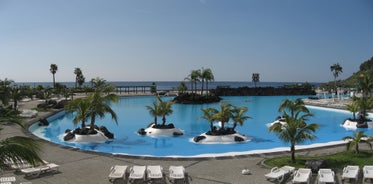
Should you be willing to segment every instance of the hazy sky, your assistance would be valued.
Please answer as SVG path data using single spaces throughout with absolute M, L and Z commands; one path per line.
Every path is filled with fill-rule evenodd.
M 324 82 L 334 80 L 329 67 L 338 62 L 344 69 L 339 79 L 343 79 L 357 71 L 361 63 L 373 57 L 373 0 L 367 0 L 58 0 L 0 0 L 0 79 L 8 78 L 18 82 L 51 82 L 50 64 L 57 64 L 58 68 L 56 75 L 56 82 L 74 81 L 74 68 L 79 67 L 88 81 L 98 76 L 108 81 L 182 81 L 192 69 L 211 68 L 217 81 L 251 81 L 251 73 L 260 73 L 260 80 L 264 82 Z

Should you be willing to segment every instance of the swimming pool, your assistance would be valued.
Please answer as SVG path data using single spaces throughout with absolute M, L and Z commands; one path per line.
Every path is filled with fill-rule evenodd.
M 111 105 L 113 110 L 118 114 L 118 124 L 117 126 L 108 114 L 105 119 L 97 119 L 96 123 L 98 126 L 105 125 L 115 136 L 114 140 L 103 143 L 72 143 L 64 142 L 61 135 L 68 129 L 75 128 L 72 122 L 73 116 L 61 113 L 49 118 L 50 125 L 46 127 L 39 127 L 36 123 L 28 129 L 33 133 L 42 138 L 62 145 L 74 147 L 84 150 L 88 150 L 107 153 L 143 156 L 166 157 L 196 157 L 230 155 L 254 153 L 260 150 L 270 150 L 274 148 L 281 148 L 288 150 L 288 145 L 280 141 L 274 133 L 268 132 L 267 124 L 272 122 L 277 116 L 281 115 L 278 111 L 278 107 L 283 99 L 307 98 L 303 96 L 255 96 L 223 97 L 222 102 L 228 102 L 238 106 L 247 106 L 249 109 L 247 115 L 253 118 L 247 120 L 243 126 L 238 126 L 236 130 L 252 138 L 250 142 L 226 144 L 197 144 L 191 141 L 193 137 L 209 130 L 209 123 L 201 118 L 202 114 L 201 108 L 214 107 L 219 109 L 219 103 L 196 105 L 174 104 L 172 115 L 167 117 L 167 123 L 174 123 L 176 127 L 180 128 L 184 131 L 184 135 L 177 137 L 152 137 L 137 135 L 137 129 L 144 128 L 154 120 L 145 107 L 147 105 L 151 105 L 156 98 L 152 96 L 141 96 L 139 97 L 121 97 L 119 102 Z M 312 142 L 307 142 L 303 145 L 309 145 L 317 143 L 326 143 L 336 141 L 340 141 L 343 136 L 352 135 L 352 131 L 345 129 L 339 125 L 345 118 L 353 116 L 349 112 L 338 110 L 327 110 L 318 108 L 308 107 L 315 116 L 309 119 L 308 123 L 319 123 L 320 127 L 316 134 L 317 139 Z M 369 135 L 373 134 L 373 129 L 364 129 L 365 133 Z M 163 97 L 163 100 L 171 100 L 173 97 Z

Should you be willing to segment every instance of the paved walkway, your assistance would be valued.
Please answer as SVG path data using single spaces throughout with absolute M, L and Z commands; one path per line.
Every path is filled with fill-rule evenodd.
M 267 158 L 280 155 L 291 155 L 287 153 L 257 154 L 234 157 L 199 159 L 146 158 L 139 157 L 115 156 L 108 154 L 90 152 L 62 146 L 42 140 L 43 150 L 41 155 L 44 160 L 60 165 L 59 173 L 53 174 L 46 174 L 36 178 L 26 178 L 22 173 L 11 171 L 4 171 L 2 175 L 7 176 L 16 175 L 16 183 L 25 182 L 30 182 L 40 184 L 64 183 L 69 184 L 80 184 L 91 183 L 104 184 L 109 183 L 108 176 L 110 167 L 114 165 L 160 165 L 166 170 L 171 165 L 183 165 L 186 169 L 189 175 L 189 183 L 204 184 L 259 184 L 270 183 L 263 176 L 270 171 L 270 168 L 263 165 L 262 161 Z M 296 155 L 310 155 L 308 156 L 331 154 L 345 150 L 345 146 L 340 145 L 317 149 L 313 149 L 298 151 Z M 17 135 L 38 138 L 17 126 L 12 124 L 4 125 L 0 135 L 0 139 Z M 50 112 L 41 112 L 37 118 L 27 120 L 27 122 L 35 122 L 41 117 L 49 115 Z M 38 101 L 32 101 L 23 104 L 23 108 L 30 108 Z M 251 175 L 242 175 L 241 171 L 246 168 L 251 169 Z M 340 182 L 341 170 L 337 170 L 337 178 Z M 290 179 L 283 183 L 291 183 Z M 313 176 L 313 181 L 316 177 L 317 176 Z

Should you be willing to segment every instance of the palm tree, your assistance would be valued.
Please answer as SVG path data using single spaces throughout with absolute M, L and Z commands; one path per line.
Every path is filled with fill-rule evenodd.
M 319 124 L 307 124 L 306 121 L 308 117 L 313 116 L 305 106 L 303 102 L 299 99 L 294 101 L 288 100 L 284 100 L 281 104 L 279 109 L 285 119 L 286 124 L 284 125 L 277 123 L 269 127 L 269 131 L 275 133 L 282 141 L 286 143 L 290 143 L 290 147 L 291 157 L 292 162 L 295 163 L 295 145 L 304 142 L 308 140 L 312 140 L 316 138 L 313 134 L 319 128 Z M 290 111 L 289 115 L 286 110 Z
M 76 68 L 74 69 L 75 79 L 75 88 L 79 87 L 78 86 L 79 77 L 80 79 L 82 75 L 82 72 L 80 68 Z
M 55 75 L 58 69 L 58 66 L 55 64 L 51 64 L 50 67 L 50 72 L 52 73 L 53 77 L 53 86 L 55 89 Z
M 15 82 L 12 80 L 10 80 L 6 78 L 5 79 L 4 81 L 0 80 L 0 100 L 3 104 L 7 106 L 12 98 L 12 89 L 11 84 Z
M 164 126 L 166 122 L 166 116 L 171 115 L 173 111 L 172 108 L 173 103 L 172 101 L 168 101 L 164 102 L 160 97 L 161 96 L 157 96 L 158 102 L 159 100 L 159 104 L 160 110 L 159 108 L 160 113 L 159 111 L 160 116 L 162 116 L 162 125 Z
M 90 116 L 90 100 L 87 98 L 80 98 L 76 99 L 67 104 L 66 108 L 65 106 L 67 112 L 71 112 L 69 113 L 75 112 L 77 113 L 73 120 L 74 125 L 76 125 L 80 120 L 81 122 L 81 128 L 85 128 L 86 126 L 86 124 L 85 124 L 88 120 Z
M 186 91 L 187 91 L 187 87 L 185 83 L 185 81 L 184 83 L 183 81 L 179 83 L 178 88 L 179 93 L 183 93 L 182 94 Z
M 41 146 L 39 142 L 33 139 L 27 137 L 17 136 L 6 138 L 0 141 L 0 169 L 6 169 L 6 163 L 10 161 L 16 163 L 25 162 L 29 163 L 33 165 L 37 165 L 38 163 L 42 163 L 42 159 L 40 157 L 38 153 L 41 149 Z M 23 124 L 17 115 L 18 113 L 10 108 L 6 108 L 0 107 L 0 123 L 14 123 L 24 128 Z
M 358 97 L 354 97 L 356 98 L 353 98 L 353 102 L 351 104 L 347 104 L 346 107 L 347 110 L 353 113 L 353 120 L 356 120 L 356 114 L 359 110 L 359 105 L 355 99 Z
M 97 117 L 103 118 L 107 112 L 108 113 L 110 114 L 113 120 L 117 123 L 117 118 L 116 114 L 107 102 L 117 102 L 118 100 L 118 96 L 114 94 L 109 94 L 105 96 L 102 95 L 102 89 L 100 88 L 96 88 L 95 92 L 91 94 L 87 97 L 90 103 L 90 112 L 89 114 L 91 118 L 90 128 L 93 132 L 95 123 Z
M 208 83 L 209 81 L 213 81 L 214 80 L 214 76 L 210 68 L 204 69 L 202 68 L 201 74 L 202 82 L 202 87 L 201 94 L 203 94 L 203 90 L 204 82 L 206 82 L 206 90 L 208 93 Z
M 154 117 L 154 124 L 157 125 L 157 117 L 160 116 L 160 107 L 159 102 L 158 100 L 154 100 L 153 102 L 153 106 L 146 106 L 146 107 L 151 115 Z
M 340 63 L 335 63 L 337 64 L 332 64 L 334 65 L 330 66 L 330 70 L 332 71 L 334 79 L 334 88 L 336 94 L 337 92 L 337 88 L 336 79 L 339 75 L 339 74 L 343 72 L 342 70 L 344 69 L 338 64 Z
M 191 82 L 192 86 L 192 88 L 191 89 L 194 94 L 198 93 L 197 92 L 197 82 L 198 82 L 201 75 L 201 70 L 192 70 L 191 72 L 186 79 L 187 79 Z M 194 93 L 193 90 L 193 84 L 194 86 Z
M 286 111 L 290 112 L 290 116 L 293 117 L 298 116 L 299 113 L 309 113 L 309 112 L 308 108 L 305 105 L 304 101 L 301 99 L 299 98 L 294 101 L 287 99 L 283 100 L 281 103 L 278 111 L 282 113 L 285 113 Z
M 361 74 L 360 77 L 360 79 L 358 81 L 358 87 L 363 93 L 363 98 L 367 98 L 370 97 L 371 92 L 373 87 L 373 83 L 371 77 L 368 75 Z
M 365 143 L 369 145 L 370 149 L 372 149 L 372 144 L 370 143 L 370 139 L 372 139 L 363 133 L 365 132 L 360 131 L 358 132 L 354 132 L 354 136 L 355 137 L 347 136 L 341 139 L 345 140 L 344 141 L 348 140 L 349 141 L 346 146 L 347 146 L 347 150 L 349 150 L 353 147 L 355 147 L 355 153 L 358 154 L 359 152 L 359 143 Z
M 233 114 L 232 118 L 233 122 L 233 126 L 232 128 L 234 131 L 238 123 L 241 127 L 243 125 L 244 121 L 248 120 L 246 119 L 252 118 L 248 116 L 245 116 L 245 113 L 249 110 L 247 109 L 249 108 L 241 106 L 243 107 L 233 107 L 232 111 L 233 113 L 231 114 Z
M 367 109 L 368 110 L 373 108 L 373 97 L 367 99 L 365 98 L 354 98 L 354 100 L 357 104 L 358 108 L 359 106 L 360 112 L 364 117 L 368 115 L 367 113 Z
M 203 113 L 203 117 L 202 115 L 201 118 L 207 120 L 210 124 L 210 131 L 213 132 L 215 131 L 213 124 L 214 121 L 216 121 L 216 117 L 215 114 L 218 113 L 218 110 L 214 108 L 211 107 L 211 108 L 202 109 Z
M 233 117 L 231 108 L 232 106 L 232 105 L 228 103 L 223 103 L 225 104 L 220 104 L 220 111 L 217 112 L 214 116 L 214 117 L 216 120 L 221 122 L 221 129 L 224 130 L 224 127 L 225 123 L 228 123 L 230 119 L 231 118 Z

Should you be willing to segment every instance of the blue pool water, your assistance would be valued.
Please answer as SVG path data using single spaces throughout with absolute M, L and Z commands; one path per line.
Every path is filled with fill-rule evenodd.
M 219 108 L 219 104 L 190 105 L 174 104 L 172 115 L 167 117 L 167 123 L 174 123 L 176 127 L 184 130 L 185 135 L 177 137 L 152 137 L 137 135 L 137 129 L 144 128 L 154 120 L 145 107 L 152 104 L 156 97 L 149 96 L 147 97 L 121 97 L 119 103 L 111 104 L 113 109 L 118 114 L 118 126 L 108 114 L 105 119 L 95 121 L 98 126 L 105 125 L 115 136 L 115 140 L 104 143 L 69 143 L 65 142 L 60 138 L 66 129 L 71 129 L 75 128 L 72 122 L 73 116 L 61 114 L 49 118 L 50 125 L 46 127 L 40 127 L 36 124 L 30 127 L 30 131 L 42 138 L 60 144 L 79 148 L 85 150 L 89 150 L 101 152 L 130 155 L 153 156 L 161 157 L 168 156 L 178 156 L 182 157 L 201 156 L 206 154 L 223 155 L 226 153 L 237 152 L 241 153 L 256 150 L 264 150 L 281 147 L 287 148 L 289 145 L 279 141 L 275 134 L 268 132 L 267 124 L 272 122 L 277 116 L 281 115 L 278 111 L 278 107 L 283 99 L 307 98 L 304 96 L 268 96 L 223 97 L 223 102 L 229 102 L 237 106 L 247 106 L 249 109 L 247 115 L 253 118 L 247 120 L 243 126 L 238 126 L 237 131 L 252 138 L 251 142 L 227 144 L 197 144 L 190 141 L 193 137 L 209 130 L 209 123 L 201 118 L 202 113 L 201 108 L 214 107 Z M 310 107 L 311 112 L 316 116 L 309 119 L 308 123 L 319 123 L 320 127 L 316 134 L 317 138 L 314 142 L 306 142 L 305 145 L 317 143 L 325 143 L 333 141 L 340 141 L 343 136 L 352 135 L 352 131 L 345 129 L 339 125 L 345 118 L 353 116 L 349 112 L 337 111 L 332 111 Z M 369 135 L 373 134 L 373 130 L 367 128 L 365 133 Z M 164 97 L 164 100 L 171 100 L 173 97 Z M 161 122 L 161 118 L 157 119 Z

